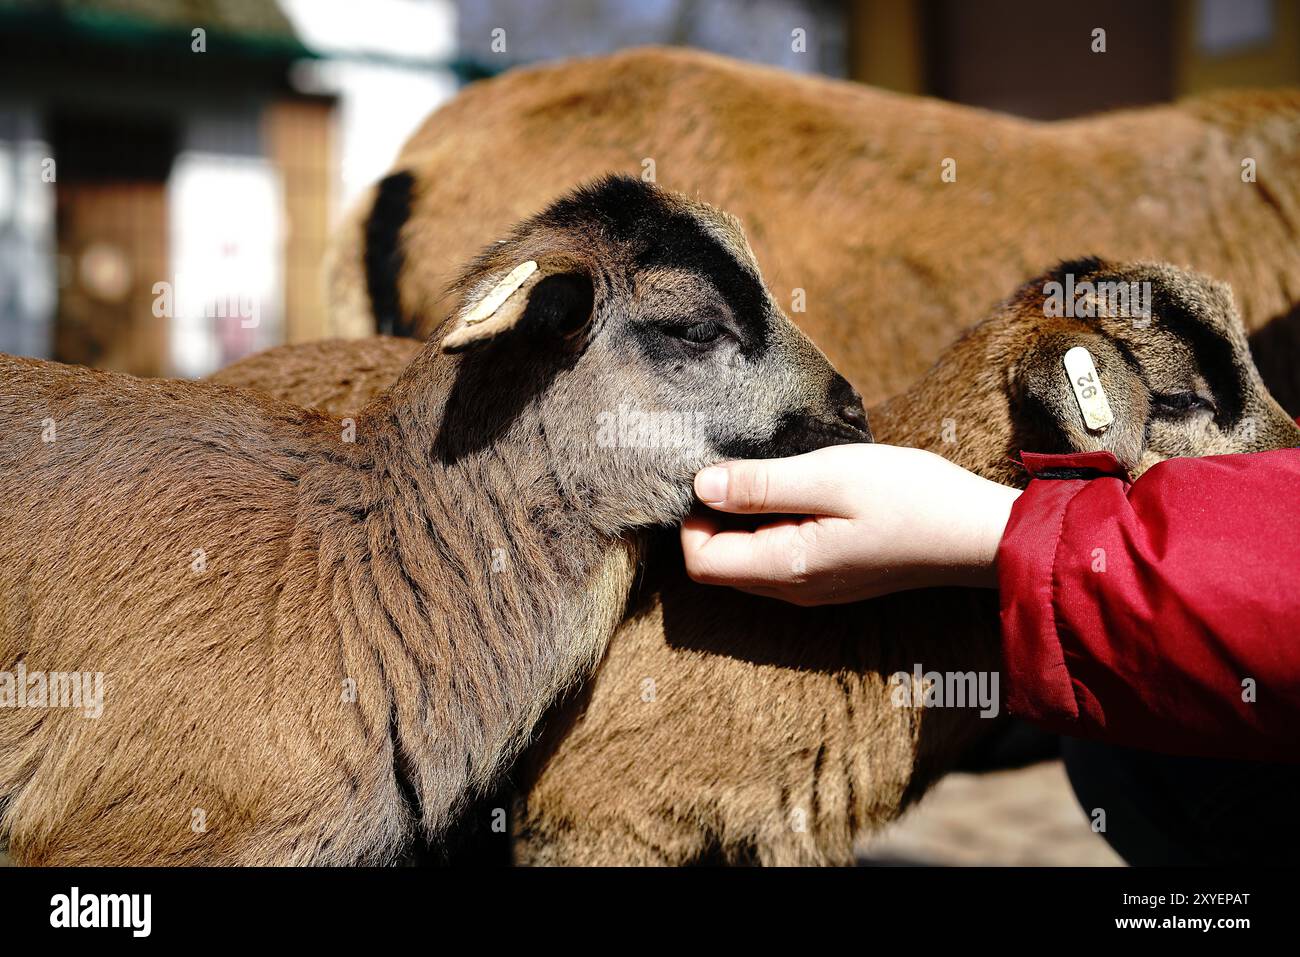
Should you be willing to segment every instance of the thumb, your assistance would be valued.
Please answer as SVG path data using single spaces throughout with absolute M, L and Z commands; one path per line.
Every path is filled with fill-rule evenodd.
M 848 447 L 840 446 L 782 459 L 740 460 L 706 468 L 696 475 L 694 483 L 696 494 L 703 503 L 716 510 L 735 513 L 784 513 L 852 517 L 850 488 L 855 478 L 844 457 L 827 453 L 841 452 Z

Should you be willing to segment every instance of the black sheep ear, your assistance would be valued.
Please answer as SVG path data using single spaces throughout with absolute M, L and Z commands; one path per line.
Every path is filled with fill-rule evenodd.
M 487 289 L 481 287 L 468 297 L 458 311 L 458 318 L 452 331 L 443 339 L 441 347 L 445 352 L 458 352 L 489 341 L 514 330 L 531 338 L 551 338 L 573 336 L 590 324 L 594 308 L 594 285 L 591 275 L 573 263 L 558 263 L 541 266 L 533 259 L 518 265 Z
M 1056 333 L 1039 339 L 1013 372 L 1013 397 L 1017 407 L 1012 410 L 1018 450 L 1051 453 L 1109 451 L 1131 472 L 1139 465 L 1146 448 L 1146 426 L 1150 410 L 1149 394 L 1145 384 L 1111 339 L 1099 333 Z

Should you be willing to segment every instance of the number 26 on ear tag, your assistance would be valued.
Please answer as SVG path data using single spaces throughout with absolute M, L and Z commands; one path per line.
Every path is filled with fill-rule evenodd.
M 1064 364 L 1086 426 L 1091 431 L 1099 433 L 1105 431 L 1115 420 L 1091 355 L 1085 347 L 1073 347 L 1065 353 Z

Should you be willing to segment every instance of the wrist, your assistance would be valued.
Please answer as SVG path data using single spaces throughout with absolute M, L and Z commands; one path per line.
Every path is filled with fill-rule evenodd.
M 970 587 L 996 588 L 998 584 L 997 567 L 997 557 L 1001 541 L 1015 503 L 1021 494 L 1020 490 L 985 481 L 989 487 L 985 490 L 987 494 L 977 511 L 969 552 L 966 584 Z
M 959 516 L 939 532 L 944 547 L 929 551 L 929 559 L 915 570 L 919 579 L 915 587 L 948 587 L 997 588 L 997 556 L 1003 534 L 1020 491 L 980 478 L 977 486 L 963 493 Z

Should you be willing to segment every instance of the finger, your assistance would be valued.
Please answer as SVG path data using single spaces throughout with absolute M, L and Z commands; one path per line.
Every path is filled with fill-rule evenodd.
M 695 491 L 701 502 L 716 510 L 737 513 L 770 513 L 774 512 L 851 517 L 852 486 L 855 477 L 841 461 L 831 462 L 817 451 L 809 454 L 782 459 L 733 461 L 704 469 L 695 478 Z
M 693 580 L 708 584 L 722 584 L 740 588 L 759 587 L 777 587 L 788 585 L 795 577 L 788 530 L 766 527 L 754 532 L 731 530 L 718 530 L 712 533 L 699 527 L 689 529 L 683 528 L 683 551 L 687 572 Z
M 681 542 L 684 553 L 698 550 L 709 539 L 720 532 L 722 528 L 721 523 L 716 516 L 703 510 L 697 510 L 690 513 L 683 522 L 681 528 Z

